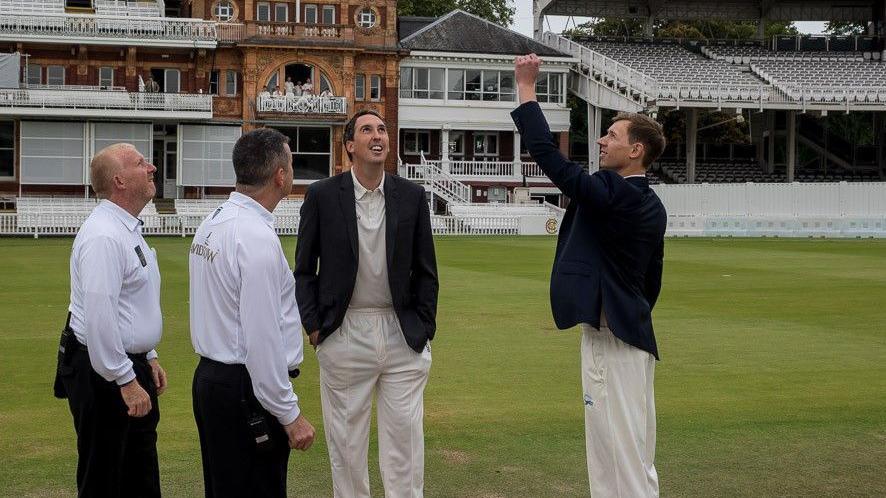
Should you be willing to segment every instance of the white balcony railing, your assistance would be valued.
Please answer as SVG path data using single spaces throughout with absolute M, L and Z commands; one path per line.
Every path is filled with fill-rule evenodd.
M 177 94 L 112 91 L 56 90 L 32 89 L 0 89 L 0 109 L 9 108 L 115 109 L 134 110 L 212 112 L 212 96 L 203 94 Z
M 177 45 L 202 48 L 215 48 L 217 41 L 216 23 L 198 19 L 168 18 L 160 17 L 106 16 L 75 14 L 52 14 L 30 15 L 4 12 L 0 17 L 0 40 L 18 41 L 27 40 L 55 40 L 68 43 L 73 39 L 123 40 L 130 45 Z
M 479 180 L 488 180 L 510 182 L 522 182 L 524 175 L 527 177 L 527 181 L 534 183 L 550 183 L 536 162 L 482 161 L 448 160 L 426 160 L 428 164 L 432 165 L 443 173 L 460 181 Z M 402 174 L 413 180 L 421 180 L 425 178 L 421 164 L 403 164 Z
M 347 101 L 345 97 L 323 97 L 312 95 L 275 97 L 266 95 L 257 97 L 257 112 L 268 112 L 294 114 L 347 114 Z

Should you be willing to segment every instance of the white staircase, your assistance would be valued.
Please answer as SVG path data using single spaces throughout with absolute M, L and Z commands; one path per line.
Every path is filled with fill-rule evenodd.
M 469 203 L 471 199 L 471 190 L 469 186 L 459 181 L 453 176 L 445 171 L 437 164 L 426 160 L 422 153 L 420 164 L 405 164 L 400 162 L 399 168 L 401 176 L 414 181 L 422 185 L 434 196 L 444 199 L 448 204 L 455 203 Z
M 568 86 L 569 90 L 577 96 L 597 107 L 627 112 L 638 112 L 654 104 L 659 93 L 659 85 L 656 80 L 628 66 L 555 33 L 546 32 L 538 35 L 538 41 L 557 50 L 567 53 L 578 59 L 579 63 L 571 71 Z

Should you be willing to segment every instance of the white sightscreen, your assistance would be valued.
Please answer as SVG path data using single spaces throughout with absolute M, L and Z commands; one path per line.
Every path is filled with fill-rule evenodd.
M 178 177 L 178 184 L 182 186 L 218 186 L 231 187 L 235 185 L 236 179 L 232 163 L 232 151 L 235 143 L 241 134 L 241 127 L 235 126 L 181 125 L 180 167 Z
M 93 156 L 107 146 L 117 143 L 127 143 L 132 144 L 150 163 L 152 150 L 152 125 L 149 123 L 92 123 L 92 152 Z
M 84 172 L 85 168 L 84 147 L 86 124 L 82 122 L 55 122 L 21 121 L 20 153 L 21 163 L 21 184 L 57 184 L 80 185 L 84 184 Z

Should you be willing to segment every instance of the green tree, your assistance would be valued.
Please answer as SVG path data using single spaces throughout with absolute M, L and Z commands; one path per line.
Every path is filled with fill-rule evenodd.
M 824 33 L 836 35 L 863 35 L 867 33 L 868 23 L 863 22 L 828 21 L 825 25 Z
M 419 16 L 438 17 L 456 9 L 460 9 L 505 27 L 512 23 L 515 11 L 512 0 L 398 0 L 397 9 L 400 16 Z

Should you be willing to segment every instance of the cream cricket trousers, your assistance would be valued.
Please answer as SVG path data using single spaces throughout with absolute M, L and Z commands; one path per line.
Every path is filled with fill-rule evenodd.
M 331 464 L 334 494 L 335 498 L 361 498 L 370 496 L 367 456 L 373 391 L 376 395 L 380 469 L 386 498 L 410 498 L 423 496 L 424 461 L 423 422 L 423 394 L 432 360 L 429 346 L 421 353 L 417 353 L 407 345 L 394 309 L 362 310 L 348 309 L 340 328 L 324 340 L 316 349 L 320 368 L 321 401 L 325 434 Z
M 581 364 L 585 414 L 587 461 L 591 494 L 595 498 L 643 498 L 659 496 L 658 476 L 654 464 L 656 437 L 656 424 L 653 386 L 655 359 L 651 354 L 628 344 L 615 337 L 607 326 L 602 326 L 599 330 L 581 323 L 582 334 L 581 349 Z

